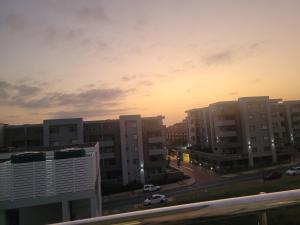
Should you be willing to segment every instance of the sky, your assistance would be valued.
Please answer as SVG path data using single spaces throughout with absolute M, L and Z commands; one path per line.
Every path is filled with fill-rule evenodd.
M 167 126 L 180 121 L 185 118 L 185 110 L 197 107 L 204 107 L 213 102 L 231 100 L 244 96 L 257 96 L 261 95 L 288 100 L 300 99 L 300 0 L 294 0 L 151 0 L 42 0 L 0 0 L 0 121 L 8 124 L 41 123 L 43 119 L 77 117 L 82 117 L 86 120 L 113 119 L 125 114 L 140 114 L 144 116 L 164 115 Z

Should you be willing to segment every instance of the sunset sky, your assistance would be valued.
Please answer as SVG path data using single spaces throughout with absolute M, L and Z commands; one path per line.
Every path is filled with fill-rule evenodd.
M 251 0 L 126 0 L 81 0 L 0 0 L 0 121 L 11 124 L 34 123 L 41 123 L 43 119 L 74 117 L 82 117 L 86 120 L 115 118 L 122 114 L 142 114 L 143 116 L 164 115 L 166 124 L 170 125 L 184 119 L 186 109 L 206 106 L 211 102 L 236 99 L 241 96 L 265 95 L 286 100 L 300 99 L 300 0 Z

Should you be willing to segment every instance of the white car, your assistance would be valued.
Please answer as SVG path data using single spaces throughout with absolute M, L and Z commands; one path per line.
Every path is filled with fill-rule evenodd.
M 290 175 L 295 176 L 296 175 L 300 175 L 300 166 L 296 166 L 298 167 L 293 167 L 289 169 L 285 172 L 286 175 Z
M 154 194 L 148 197 L 144 200 L 144 205 L 146 206 L 154 204 L 162 203 L 166 201 L 166 196 L 164 195 L 158 194 Z
M 160 186 L 156 186 L 152 184 L 147 184 L 149 185 L 144 185 L 143 191 L 146 192 L 151 192 L 160 190 Z

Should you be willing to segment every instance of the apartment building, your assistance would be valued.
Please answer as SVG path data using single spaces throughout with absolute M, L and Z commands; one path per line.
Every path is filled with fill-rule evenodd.
M 97 121 L 84 121 L 84 143 L 94 143 L 99 142 L 100 153 L 101 175 L 102 183 L 103 187 L 119 186 L 123 184 L 122 173 L 122 159 L 121 150 L 120 129 L 119 120 L 101 120 Z
M 285 105 L 288 116 L 288 121 L 289 133 L 290 139 L 294 146 L 299 150 L 300 150 L 300 100 L 296 100 L 298 101 L 287 101 L 283 103 Z
M 43 140 L 44 146 L 48 147 L 51 146 L 62 146 L 76 144 L 83 144 L 83 122 L 82 118 L 72 118 L 70 119 L 60 119 L 44 120 L 43 125 Z
M 166 143 L 165 135 L 166 127 L 163 123 L 164 116 L 158 116 L 154 117 L 146 117 L 142 118 L 142 139 L 143 147 L 144 167 L 145 173 L 144 171 L 145 181 L 147 182 L 151 182 L 160 180 L 164 179 L 166 169 L 167 165 L 167 151 L 165 143 Z
M 212 139 L 211 138 L 211 137 L 208 108 L 204 108 L 200 108 L 192 109 L 185 112 L 188 114 L 186 121 L 187 120 L 188 145 L 194 146 L 201 149 L 212 152 L 211 151 L 211 147 L 210 149 Z
M 187 122 L 185 119 L 183 122 L 177 123 L 166 128 L 166 141 L 168 145 L 179 146 L 183 146 L 187 145 Z
M 236 101 L 231 101 L 219 102 L 211 104 L 206 108 L 193 109 L 187 111 L 188 130 L 188 136 L 192 161 L 199 162 L 215 169 L 227 169 L 251 167 L 288 160 L 290 159 L 290 152 L 293 148 L 287 135 L 289 130 L 288 123 L 291 114 L 287 110 L 287 108 L 281 99 L 271 99 L 267 96 L 261 96 L 257 97 L 244 97 L 240 98 Z
M 4 128 L 5 124 L 0 123 L 0 148 L 4 146 Z
M 42 146 L 43 144 L 43 128 L 42 124 L 27 124 L 23 125 L 3 125 L 2 130 L 3 128 L 3 142 L 4 146 L 7 146 L 17 148 L 24 148 L 28 147 Z
M 103 186 L 108 187 L 126 185 L 132 182 L 139 182 L 144 183 L 146 181 L 156 180 L 158 177 L 162 177 L 166 170 L 166 151 L 165 144 L 163 118 L 162 116 L 152 117 L 142 117 L 139 115 L 127 115 L 115 120 L 85 121 L 79 118 L 44 120 L 43 124 L 29 125 L 3 125 L 3 135 L 4 145 L 1 150 L 6 151 L 25 150 L 37 149 L 42 146 L 48 147 L 71 146 L 86 143 L 94 143 L 99 142 L 100 147 L 100 160 Z
M 99 156 L 99 144 L 92 146 L 81 146 L 80 148 L 64 149 L 58 152 L 53 152 L 51 148 L 40 148 L 41 152 L 33 153 L 25 159 L 23 155 L 20 159 L 20 155 L 12 155 L 7 161 L 0 163 L 0 224 L 30 225 L 33 224 L 39 225 L 74 220 L 87 218 L 101 215 L 101 194 Z M 79 151 L 82 153 L 79 157 L 73 154 Z M 38 154 L 39 157 L 33 157 L 33 154 Z M 64 157 L 57 157 L 63 154 Z

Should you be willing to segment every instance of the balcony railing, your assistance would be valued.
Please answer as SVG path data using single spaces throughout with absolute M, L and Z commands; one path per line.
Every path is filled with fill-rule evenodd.
M 100 158 L 101 159 L 108 159 L 115 158 L 115 154 L 112 152 L 106 153 L 102 153 L 101 151 Z
M 236 137 L 237 136 L 237 132 L 235 131 L 221 131 L 216 134 L 220 137 Z
M 234 120 L 220 120 L 216 122 L 216 125 L 219 126 L 232 126 L 236 125 L 236 121 Z
M 166 155 L 167 153 L 167 149 L 151 149 L 150 148 L 149 153 L 150 156 L 155 155 Z
M 165 138 L 161 136 L 157 137 L 152 137 L 148 138 L 148 143 L 161 143 L 165 142 Z
M 46 197 L 60 194 L 94 189 L 95 186 L 97 169 L 96 158 L 93 152 L 85 157 L 62 159 L 53 159 L 44 161 L 13 164 L 9 162 L 0 163 L 0 201 L 9 201 L 21 199 L 40 197 Z
M 114 141 L 110 140 L 106 141 L 100 141 L 99 144 L 100 147 L 113 147 L 114 145 Z
M 194 222 L 195 225 L 198 219 L 199 222 L 206 219 L 249 214 L 255 214 L 259 213 L 261 215 L 259 224 L 267 225 L 267 217 L 266 210 L 276 208 L 298 204 L 300 204 L 300 189 L 294 190 L 271 193 L 265 193 L 256 195 L 233 198 L 209 201 L 175 206 L 152 209 L 132 212 L 106 216 L 61 223 L 56 225 L 110 225 L 117 224 L 146 225 L 172 224 L 172 222 L 176 224 L 192 224 L 189 222 Z

